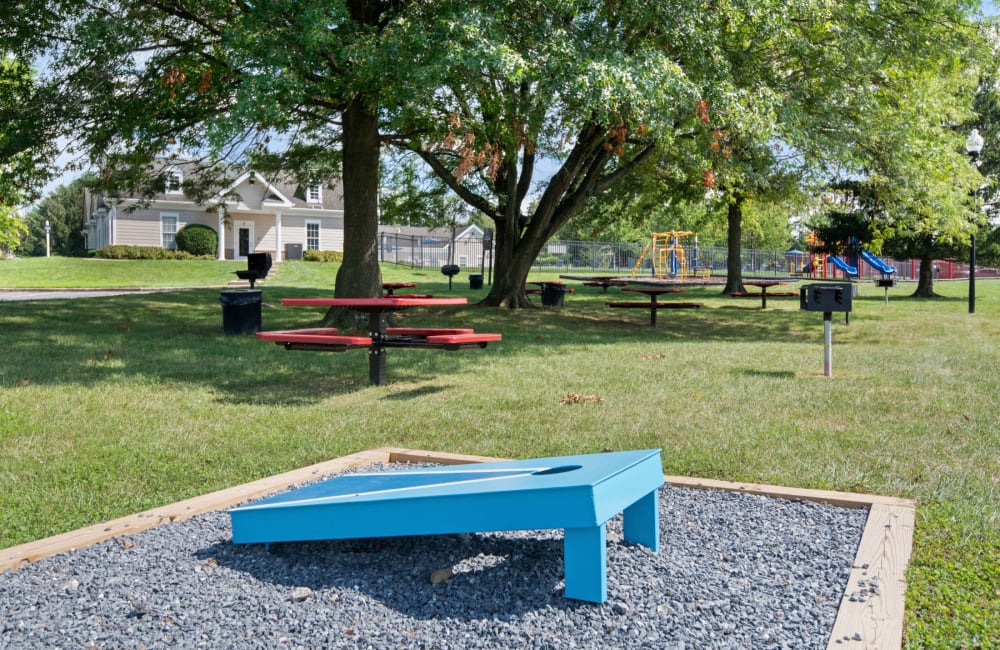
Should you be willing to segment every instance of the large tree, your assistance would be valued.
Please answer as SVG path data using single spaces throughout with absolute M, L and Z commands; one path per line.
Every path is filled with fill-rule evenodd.
M 497 247 L 496 274 L 486 304 L 515 308 L 531 304 L 525 293 L 525 279 L 540 248 L 591 201 L 683 138 L 690 138 L 704 123 L 700 107 L 699 66 L 711 67 L 699 51 L 698 40 L 716 38 L 702 22 L 704 3 L 683 1 L 652 3 L 587 1 L 536 3 L 472 3 L 454 40 L 458 52 L 477 52 L 477 56 L 450 57 L 441 64 L 448 68 L 430 106 L 411 118 L 411 134 L 401 133 L 400 144 L 410 147 L 468 204 L 494 221 Z M 679 52 L 691 53 L 694 64 L 689 71 L 680 61 Z

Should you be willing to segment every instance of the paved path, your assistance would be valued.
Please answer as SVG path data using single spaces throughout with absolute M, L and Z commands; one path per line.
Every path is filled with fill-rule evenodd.
M 51 290 L 47 289 L 20 290 L 0 289 L 0 301 L 29 301 L 113 296 L 127 294 L 142 294 L 176 290 L 174 289 L 118 289 L 96 290 L 82 289 L 78 290 L 58 289 Z

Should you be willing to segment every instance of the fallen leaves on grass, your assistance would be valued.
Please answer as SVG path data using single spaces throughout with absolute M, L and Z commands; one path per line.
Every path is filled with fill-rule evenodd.
M 560 403 L 562 405 L 577 403 L 599 403 L 604 401 L 602 397 L 598 395 L 588 395 L 577 393 L 570 393 L 562 396 Z

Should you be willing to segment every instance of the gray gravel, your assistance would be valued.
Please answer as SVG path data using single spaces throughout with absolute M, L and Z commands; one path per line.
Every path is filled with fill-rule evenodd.
M 661 494 L 661 552 L 621 542 L 621 516 L 608 523 L 608 601 L 601 606 L 562 598 L 562 531 L 548 531 L 374 539 L 273 545 L 269 553 L 260 545 L 233 546 L 228 513 L 215 512 L 45 559 L 0 575 L 0 648 L 149 648 L 599 648 L 699 649 L 704 648 L 825 648 L 868 512 L 726 492 L 663 487 Z

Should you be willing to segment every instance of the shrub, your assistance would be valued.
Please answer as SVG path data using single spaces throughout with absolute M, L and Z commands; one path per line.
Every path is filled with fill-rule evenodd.
M 343 261 L 343 253 L 338 251 L 323 251 L 311 249 L 303 251 L 303 260 L 313 262 L 334 262 L 339 263 Z
M 164 249 L 159 247 L 147 246 L 119 245 L 109 245 L 95 252 L 94 256 L 99 258 L 125 260 L 159 260 L 174 259 L 178 260 L 201 259 L 214 259 L 214 256 L 195 256 L 185 251 Z
M 208 255 L 216 253 L 218 245 L 218 237 L 215 230 L 209 226 L 201 224 L 188 224 L 176 233 L 175 240 L 178 250 L 183 251 L 195 256 Z

